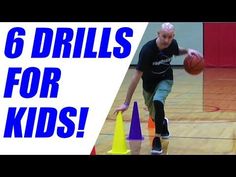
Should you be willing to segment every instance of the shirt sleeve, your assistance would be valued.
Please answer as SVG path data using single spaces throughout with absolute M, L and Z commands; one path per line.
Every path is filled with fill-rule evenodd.
M 177 56 L 179 55 L 179 48 L 178 44 L 176 40 L 173 40 L 173 44 L 172 47 L 173 45 L 172 50 L 173 48 L 173 54 Z
M 149 66 L 148 62 L 150 57 L 151 52 L 146 49 L 148 48 L 142 48 L 139 54 L 139 59 L 137 64 L 136 69 L 143 72 L 147 70 L 148 70 Z

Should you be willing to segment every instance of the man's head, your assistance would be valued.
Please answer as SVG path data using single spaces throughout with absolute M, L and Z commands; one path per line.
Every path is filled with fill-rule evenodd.
M 175 35 L 175 31 L 174 26 L 170 23 L 163 23 L 161 26 L 161 28 L 158 32 L 158 37 L 157 41 L 158 47 L 160 47 L 162 49 L 167 48 L 171 43 Z

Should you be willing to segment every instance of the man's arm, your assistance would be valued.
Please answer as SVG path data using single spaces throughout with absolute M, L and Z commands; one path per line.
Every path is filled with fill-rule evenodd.
M 179 50 L 179 55 L 183 55 L 188 54 L 188 49 L 187 49 L 180 47 Z
M 185 55 L 186 54 L 192 56 L 194 55 L 200 57 L 198 58 L 203 58 L 203 55 L 199 52 L 196 50 L 192 49 L 188 49 L 181 47 L 179 47 L 179 55 Z
M 117 108 L 116 108 L 114 113 L 117 113 L 118 111 L 122 111 L 122 112 L 128 109 L 132 96 L 137 86 L 139 81 L 142 76 L 143 72 L 138 70 L 135 70 L 135 72 L 131 80 L 131 82 L 128 89 L 126 97 L 124 104 L 123 104 Z

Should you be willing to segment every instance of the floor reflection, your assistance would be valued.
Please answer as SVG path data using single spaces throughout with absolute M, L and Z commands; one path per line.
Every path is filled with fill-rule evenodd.
M 140 153 L 141 148 L 142 140 L 130 140 L 129 143 L 130 148 L 131 152 L 131 155 L 139 155 Z
M 204 78 L 203 95 L 204 111 L 207 112 L 214 112 L 218 111 L 231 112 L 235 112 L 236 110 L 236 89 L 235 91 L 236 83 L 236 72 L 235 68 L 206 68 L 204 71 Z

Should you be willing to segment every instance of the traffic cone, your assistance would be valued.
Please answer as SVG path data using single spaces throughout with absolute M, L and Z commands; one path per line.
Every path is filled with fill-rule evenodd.
M 148 120 L 148 128 L 155 128 L 155 123 L 152 118 L 151 115 Z
M 137 102 L 135 101 L 133 106 L 133 110 L 132 114 L 131 123 L 129 135 L 127 139 L 130 140 L 142 140 L 145 138 L 142 135 L 141 127 L 140 123 L 140 119 L 139 115 L 138 106 Z
M 151 128 L 148 128 L 148 133 L 150 144 L 151 145 L 152 145 L 153 139 L 155 135 L 155 129 Z
M 113 140 L 112 149 L 113 150 L 108 151 L 108 154 L 127 154 L 131 152 L 129 151 L 131 150 L 127 149 L 127 145 L 126 143 L 124 127 L 123 122 L 123 117 L 121 112 L 119 110 L 116 120 L 115 131 Z
M 92 150 L 90 155 L 96 155 L 96 152 L 95 145 Z

